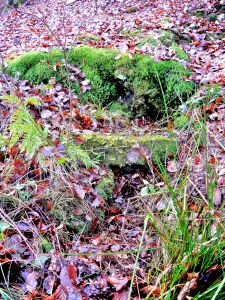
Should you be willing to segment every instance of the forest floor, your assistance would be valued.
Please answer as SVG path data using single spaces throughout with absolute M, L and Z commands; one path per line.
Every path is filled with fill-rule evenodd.
M 148 36 L 157 37 L 162 30 L 171 31 L 180 45 L 190 57 L 190 62 L 179 61 L 192 70 L 191 79 L 200 88 L 187 104 L 183 104 L 184 113 L 177 128 L 172 117 L 160 122 L 152 122 L 143 118 L 130 120 L 109 117 L 98 119 L 93 116 L 93 105 L 81 105 L 74 98 L 77 144 L 84 143 L 77 133 L 91 131 L 112 133 L 124 131 L 162 134 L 175 137 L 179 146 L 177 152 L 172 154 L 160 165 L 152 164 L 146 158 L 146 166 L 113 167 L 114 188 L 107 202 L 98 195 L 97 186 L 109 171 L 106 165 L 83 166 L 67 168 L 53 164 L 52 156 L 60 156 L 60 143 L 54 139 L 54 147 L 42 149 L 46 159 L 46 168 L 40 168 L 35 158 L 31 160 L 15 146 L 9 150 L 0 152 L 0 263 L 0 292 L 2 299 L 111 299 L 115 300 L 140 299 L 200 299 L 218 299 L 208 292 L 208 287 L 216 295 L 223 291 L 224 255 L 224 246 L 225 154 L 225 11 L 225 6 L 218 1 L 164 1 L 138 0 L 96 1 L 76 1 L 63 2 L 49 1 L 30 1 L 17 8 L 7 8 L 0 13 L 0 57 L 2 61 L 10 60 L 27 51 L 47 51 L 54 47 L 62 48 L 84 44 L 99 48 L 115 48 L 131 57 L 135 52 L 153 56 L 156 61 L 174 59 L 174 54 L 165 47 L 136 46 L 141 38 Z M 32 106 L 31 113 L 40 124 L 54 133 L 60 126 L 60 113 L 69 114 L 70 108 L 66 101 L 58 108 L 57 101 L 70 98 L 68 89 L 56 84 L 60 97 L 50 98 L 47 90 L 41 95 L 37 87 L 26 81 L 0 75 L 0 94 L 10 93 L 12 88 L 20 97 L 41 96 L 43 103 L 42 112 Z M 77 216 L 85 215 L 87 223 L 79 234 L 75 234 L 63 222 L 59 222 L 53 213 L 60 207 Z M 0 134 L 7 127 L 13 110 L 10 104 L 0 101 Z M 80 207 L 73 208 L 70 204 L 74 196 L 80 201 Z M 183 246 L 196 240 L 191 250 Z M 100 208 L 104 213 L 102 218 L 95 212 Z M 88 223 L 89 232 L 84 231 Z

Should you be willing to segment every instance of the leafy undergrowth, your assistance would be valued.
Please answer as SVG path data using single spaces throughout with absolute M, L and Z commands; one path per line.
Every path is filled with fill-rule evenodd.
M 68 89 L 52 80 L 46 85 L 32 86 L 28 81 L 13 79 L 7 76 L 1 77 L 0 124 L 0 196 L 1 200 L 0 213 L 0 292 L 3 299 L 151 299 L 224 299 L 224 228 L 225 168 L 224 87 L 210 85 L 216 82 L 223 84 L 224 76 L 220 71 L 223 67 L 221 60 L 221 41 L 208 40 L 212 31 L 219 35 L 224 25 L 223 21 L 216 24 L 213 17 L 208 15 L 214 1 L 204 2 L 200 14 L 184 13 L 184 2 L 173 1 L 170 7 L 158 1 L 157 5 L 150 1 L 136 9 L 115 5 L 109 6 L 109 19 L 103 19 L 100 28 L 94 21 L 87 30 L 102 38 L 87 40 L 91 45 L 99 46 L 120 47 L 116 36 L 112 39 L 120 23 L 112 21 L 115 16 L 119 19 L 122 11 L 126 17 L 120 21 L 124 24 L 129 20 L 129 37 L 133 28 L 139 29 L 146 35 L 151 26 L 166 29 L 174 27 L 180 29 L 177 34 L 187 32 L 192 41 L 186 48 L 192 60 L 189 66 L 196 72 L 193 78 L 206 84 L 172 117 L 157 124 L 144 119 L 129 120 L 120 105 L 110 111 L 89 103 L 83 106 L 75 96 L 70 99 Z M 155 154 L 154 164 L 150 155 L 137 145 L 136 149 L 146 162 L 146 167 L 141 166 L 112 167 L 102 163 L 102 157 L 90 155 L 83 147 L 84 141 L 79 135 L 86 132 L 114 133 L 125 132 L 140 136 L 145 133 L 159 133 L 177 140 L 177 148 L 163 161 Z M 43 39 L 30 39 L 25 48 L 43 49 L 55 45 L 37 21 L 32 19 L 19 38 L 27 40 L 30 31 L 43 34 Z M 5 24 L 11 20 L 11 27 L 21 25 L 21 15 L 13 10 L 10 15 L 6 11 L 1 25 L 6 33 Z M 160 23 L 154 14 L 159 11 L 167 18 L 176 3 L 177 14 Z M 2 43 L 5 57 L 15 50 L 6 38 Z M 168 58 L 167 49 L 156 49 L 154 54 L 159 60 Z M 89 82 L 77 75 L 81 90 L 88 90 Z M 138 51 L 130 42 L 128 37 L 126 44 L 130 53 Z M 147 53 L 153 49 L 148 48 L 140 50 Z M 83 1 L 79 4 L 82 8 L 87 4 Z M 188 8 L 196 11 L 196 4 Z M 10 97 L 10 86 L 15 95 Z M 14 120 L 20 120 L 20 126 Z M 32 6 L 26 10 L 36 9 Z
M 224 218 L 223 207 L 225 174 L 224 169 L 224 129 L 221 122 L 224 118 L 224 90 L 218 86 L 204 87 L 191 99 L 186 113 L 176 117 L 175 122 L 165 121 L 170 129 L 164 129 L 143 119 L 130 120 L 106 111 L 98 118 L 94 117 L 97 108 L 90 104 L 82 106 L 76 98 L 72 99 L 73 109 L 72 124 L 69 115 L 69 103 L 68 90 L 51 80 L 52 85 L 31 86 L 28 81 L 14 81 L 15 89 L 17 97 L 4 96 L 0 101 L 2 115 L 1 124 L 1 206 L 0 211 L 2 220 L 0 224 L 1 238 L 1 292 L 4 299 L 69 299 L 74 296 L 80 299 L 149 299 L 153 298 L 172 299 L 183 299 L 187 296 L 206 299 L 217 299 L 214 295 L 218 292 L 220 298 L 223 294 L 224 230 L 223 222 Z M 153 165 L 148 154 L 139 149 L 146 161 L 146 167 L 130 166 L 122 168 L 102 165 L 96 156 L 95 162 L 80 148 L 84 142 L 79 136 L 80 133 L 94 130 L 105 133 L 125 131 L 140 135 L 145 132 L 160 132 L 165 135 L 175 137 L 181 146 L 163 162 L 156 155 Z M 20 105 L 26 105 L 23 110 L 28 112 L 36 124 L 40 124 L 39 131 L 48 127 L 45 144 L 34 150 L 38 153 L 31 158 L 22 146 L 25 136 L 20 136 L 15 142 L 9 135 L 17 110 Z M 72 125 L 73 144 L 68 146 L 63 142 L 62 135 L 63 129 Z M 11 82 L 10 76 L 1 79 L 4 95 L 9 93 L 7 81 Z M 104 181 L 108 182 L 107 186 L 98 185 Z

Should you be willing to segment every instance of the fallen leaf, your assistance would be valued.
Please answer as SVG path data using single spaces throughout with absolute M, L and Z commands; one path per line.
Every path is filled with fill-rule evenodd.
M 176 173 L 177 171 L 177 165 L 175 161 L 169 161 L 167 165 L 167 168 L 168 172 L 172 173 Z
M 108 282 L 116 288 L 116 291 L 120 291 L 125 285 L 126 287 L 127 281 L 128 283 L 128 279 L 127 277 L 123 278 L 118 278 L 114 276 L 108 276 L 107 279 Z
M 214 205 L 216 206 L 220 206 L 221 204 L 221 193 L 220 188 L 215 188 L 214 193 Z

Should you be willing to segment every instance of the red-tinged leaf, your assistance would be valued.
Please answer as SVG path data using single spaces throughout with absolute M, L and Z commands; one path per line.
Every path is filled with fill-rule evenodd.
M 209 159 L 209 163 L 214 164 L 216 163 L 216 158 L 214 157 L 212 157 Z
M 47 181 L 44 181 L 40 182 L 37 186 L 37 193 L 42 194 L 43 195 L 45 191 L 46 191 L 49 186 L 49 181 L 45 180 Z
M 198 212 L 200 209 L 200 207 L 192 203 L 189 203 L 188 205 L 188 209 L 194 212 Z
M 40 174 L 40 169 L 34 169 L 33 172 L 34 175 L 39 176 Z
M 194 160 L 194 164 L 197 165 L 201 162 L 201 158 L 198 156 L 196 156 Z
M 161 289 L 156 286 L 150 285 L 149 285 L 145 287 L 140 289 L 140 292 L 146 294 L 159 297 L 161 294 Z
M 46 96 L 45 96 L 41 98 L 42 101 L 47 102 L 51 102 L 52 100 L 52 96 L 48 96 L 50 95 Z
M 121 210 L 113 207 L 109 207 L 108 210 L 111 216 L 112 215 L 116 215 L 121 213 Z
M 79 145 L 84 143 L 85 142 L 82 138 L 78 137 L 75 137 L 74 139 L 75 143 Z
M 126 286 L 127 282 L 128 282 L 128 278 L 127 277 L 123 278 L 118 278 L 114 276 L 109 276 L 108 275 L 107 280 L 111 285 L 115 287 L 116 291 L 119 291 Z
M 60 280 L 60 282 L 63 287 L 63 288 L 68 289 L 73 288 L 73 285 L 70 279 L 68 272 L 67 266 L 64 266 L 61 270 L 59 278 Z
M 97 218 L 96 217 L 92 223 L 91 228 L 92 233 L 94 231 L 95 231 L 99 223 L 99 219 Z
M 48 107 L 50 111 L 56 111 L 57 109 L 58 108 L 52 105 L 51 105 Z
M 50 201 L 46 201 L 46 207 L 47 211 L 50 211 L 53 205 L 54 204 Z
M 63 286 L 60 284 L 57 288 L 53 295 L 49 296 L 45 299 L 43 300 L 55 300 L 60 299 L 60 297 L 63 292 Z
M 224 97 L 219 97 L 214 101 L 217 103 L 218 103 L 222 102 L 223 98 Z
M 70 266 L 65 266 L 61 269 L 60 276 L 60 282 L 62 286 L 66 289 L 72 288 L 76 286 L 77 284 L 77 269 L 72 265 L 68 265 Z
M 125 290 L 124 288 L 124 290 L 117 292 L 114 294 L 113 300 L 126 300 L 128 299 L 129 291 L 130 290 Z
M 42 43 L 41 46 L 44 47 L 48 47 L 50 45 L 47 43 Z
M 14 161 L 14 170 L 16 174 L 20 175 L 24 175 L 26 173 L 27 169 L 25 164 L 22 160 L 18 159 Z
M 77 270 L 75 266 L 71 265 L 70 264 L 67 268 L 68 274 L 72 284 L 76 287 L 77 285 Z
M 176 173 L 177 171 L 177 165 L 175 161 L 169 161 L 167 165 L 167 168 L 168 172 L 172 173 Z

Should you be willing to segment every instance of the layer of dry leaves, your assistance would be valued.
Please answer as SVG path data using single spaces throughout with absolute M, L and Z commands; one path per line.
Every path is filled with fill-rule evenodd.
M 96 186 L 108 172 L 105 166 L 86 169 L 83 165 L 69 177 L 52 179 L 48 174 L 43 174 L 34 158 L 31 162 L 19 152 L 17 147 L 13 147 L 7 157 L 0 152 L 0 186 L 2 202 L 1 213 L 4 221 L 10 222 L 11 227 L 4 231 L 4 238 L 0 240 L 0 259 L 6 279 L 1 276 L 0 285 L 5 288 L 8 281 L 12 291 L 23 290 L 23 299 L 42 299 L 46 300 L 61 299 L 127 299 L 136 254 L 126 252 L 137 250 L 142 234 L 144 215 L 154 204 L 159 211 L 166 207 L 165 199 L 155 199 L 155 203 L 138 198 L 146 183 L 153 182 L 156 189 L 161 189 L 166 184 L 149 168 L 136 168 L 114 169 L 115 179 L 115 190 L 108 204 L 97 193 Z M 121 31 L 140 29 L 143 36 L 150 34 L 158 35 L 162 29 L 173 31 L 181 45 L 190 56 L 191 60 L 189 66 L 194 72 L 192 78 L 198 83 L 225 83 L 224 17 L 216 22 L 210 21 L 208 14 L 214 11 L 218 14 L 223 15 L 215 9 L 216 1 L 144 1 L 98 1 L 97 15 L 94 1 L 74 1 L 64 7 L 64 2 L 46 1 L 36 3 L 31 1 L 17 9 L 6 10 L 1 13 L 0 30 L 0 49 L 2 58 L 11 58 L 24 51 L 31 50 L 47 50 L 60 44 L 70 46 L 78 33 L 90 33 L 100 37 L 101 41 L 85 40 L 92 47 L 110 47 L 117 48 L 123 52 L 152 54 L 157 61 L 174 57 L 166 48 L 136 47 L 140 37 L 125 38 Z M 158 129 L 145 120 L 134 120 L 132 124 L 127 124 L 126 120 L 113 118 L 93 118 L 93 105 L 82 106 L 76 98 L 72 99 L 73 107 L 73 123 L 69 117 L 69 101 L 68 90 L 56 83 L 52 89 L 43 92 L 40 87 L 33 87 L 28 81 L 17 81 L 7 78 L 15 87 L 15 92 L 22 99 L 33 95 L 42 102 L 41 108 L 30 107 L 33 116 L 43 127 L 48 126 L 49 132 L 54 133 L 53 147 L 44 147 L 42 151 L 48 161 L 63 155 L 63 149 L 58 140 L 63 126 L 70 126 L 76 143 L 82 144 L 79 133 L 88 130 L 92 131 L 111 132 L 124 131 L 135 132 L 138 127 L 144 132 Z M 225 129 L 223 121 L 225 117 L 224 95 L 222 90 L 220 97 L 212 100 L 211 105 L 190 111 L 190 116 L 196 123 L 205 117 L 207 124 L 208 156 L 212 179 L 219 181 L 214 197 L 215 209 L 220 206 L 225 197 L 225 142 Z M 179 136 L 181 148 L 176 164 L 171 155 L 166 163 L 167 170 L 171 177 L 171 181 L 191 163 L 190 180 L 187 187 L 189 198 L 189 209 L 195 212 L 200 209 L 193 199 L 199 197 L 207 200 L 205 171 L 206 161 L 204 146 L 201 144 L 195 157 L 190 156 L 195 146 L 194 133 L 186 131 L 185 135 Z M 68 190 L 66 196 L 75 197 L 81 201 L 85 198 L 93 212 L 84 214 L 91 227 L 89 235 L 76 236 L 70 233 L 68 239 L 62 236 L 69 232 L 64 223 L 58 224 L 51 215 L 54 200 L 45 193 L 56 185 Z M 133 299 L 143 299 L 150 292 L 157 297 L 161 291 L 153 285 L 147 285 L 148 265 L 152 258 L 154 251 L 142 251 L 137 270 L 137 276 L 133 290 Z M 14 108 L 1 100 L 0 105 L 0 131 L 4 133 Z M 179 295 L 180 299 L 185 299 L 189 288 L 195 288 L 197 277 L 191 274 Z M 40 254 L 38 240 L 44 236 L 50 243 L 53 249 Z M 143 249 L 159 247 L 151 232 L 145 237 Z M 104 222 L 97 218 L 95 212 L 96 207 L 104 211 L 106 217 Z M 58 41 L 52 35 L 40 19 L 43 15 Z M 4 78 L 0 78 L 3 92 L 8 91 Z M 198 17 L 193 14 L 198 10 L 203 11 L 204 17 Z M 108 252 L 123 252 L 116 255 L 96 255 Z M 25 197 L 29 192 L 29 202 L 23 201 L 19 197 Z M 16 202 L 8 204 L 7 197 L 11 197 Z M 72 212 L 77 215 L 84 213 L 80 209 Z M 76 255 L 68 257 L 64 256 L 63 252 Z M 135 7 L 137 11 L 130 13 L 130 7 Z M 4 173 L 8 166 L 12 167 L 10 172 Z M 29 183 L 27 188 L 23 190 L 22 185 Z M 75 40 L 75 44 L 81 45 L 81 41 Z M 191 42 L 187 42 L 185 37 L 191 38 Z M 84 255 L 92 252 L 92 256 Z M 162 23 L 162 18 L 168 21 Z

